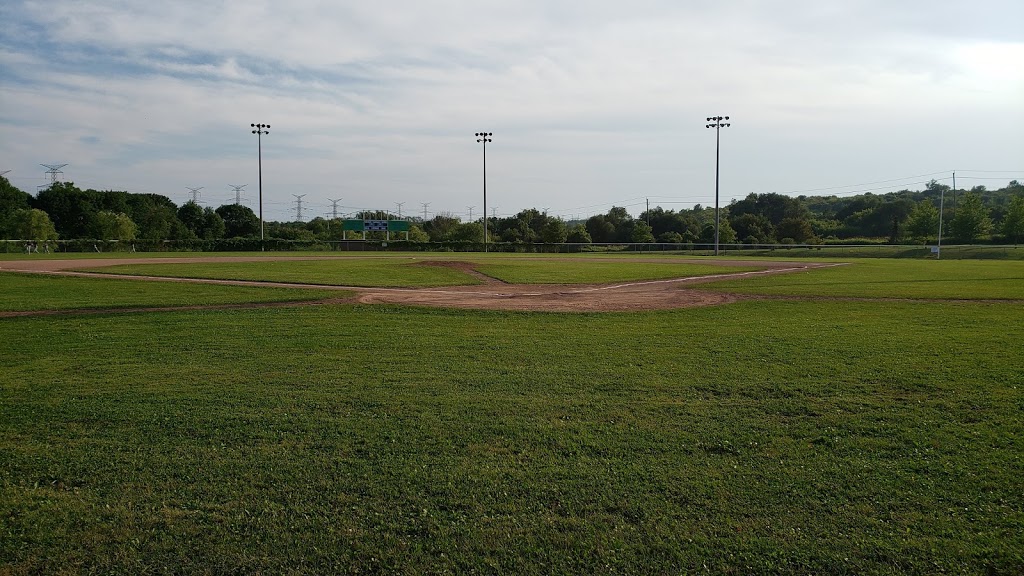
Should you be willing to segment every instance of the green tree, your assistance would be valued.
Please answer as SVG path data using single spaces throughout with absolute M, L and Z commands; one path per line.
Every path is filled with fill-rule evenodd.
M 138 227 L 127 214 L 107 211 L 98 211 L 93 221 L 93 237 L 102 240 L 112 240 L 129 241 L 135 239 L 138 231 Z
M 614 224 L 608 221 L 604 215 L 596 215 L 589 218 L 586 222 L 585 227 L 593 242 L 600 243 L 606 243 L 615 241 L 616 232 Z
M 430 242 L 430 237 L 423 229 L 416 225 L 412 225 L 409 229 L 408 236 L 408 240 L 412 242 Z
M 654 243 L 655 239 L 651 227 L 645 221 L 637 220 L 623 222 L 622 228 L 628 231 L 628 241 L 632 243 Z
M 227 204 L 219 207 L 215 210 L 216 214 L 220 216 L 224 222 L 225 228 L 224 236 L 228 238 L 243 237 L 251 237 L 259 235 L 260 225 L 259 219 L 253 211 L 246 206 L 239 204 Z
M 204 212 L 202 207 L 195 202 L 190 200 L 178 208 L 176 215 L 183 225 L 197 237 L 201 237 L 201 233 L 204 227 Z
M 48 214 L 61 238 L 70 239 L 96 237 L 91 233 L 96 229 L 93 221 L 97 210 L 98 199 L 96 194 L 80 190 L 70 182 L 57 182 L 38 193 L 32 203 L 32 207 L 43 210 Z
M 1002 228 L 1002 233 L 1010 240 L 1016 244 L 1024 237 L 1024 196 L 1015 196 L 1010 203 L 1003 221 Z
M 563 220 L 556 218 L 549 218 L 542 228 L 541 235 L 542 241 L 546 243 L 562 243 L 566 242 L 568 235 L 568 231 Z
M 226 227 L 224 219 L 211 207 L 205 207 L 203 210 L 203 221 L 201 233 L 197 234 L 200 238 L 209 240 L 221 238 L 225 235 Z
M 568 231 L 566 241 L 572 243 L 588 244 L 592 243 L 592 239 L 584 224 L 577 224 Z
M 56 240 L 58 235 L 52 222 L 49 217 L 44 211 L 37 209 L 24 208 L 13 211 L 5 221 L 3 235 L 6 239 L 15 239 L 39 241 Z
M 950 226 L 952 236 L 958 241 L 965 242 L 971 242 L 989 233 L 991 229 L 991 222 L 988 208 L 984 206 L 980 197 L 975 193 L 965 193 L 962 198 Z
M 11 214 L 16 210 L 27 209 L 30 207 L 31 195 L 22 191 L 16 187 L 12 185 L 6 177 L 0 176 L 0 215 Z
M 737 236 L 745 239 L 752 238 L 756 239 L 751 243 L 767 243 L 773 241 L 774 231 L 774 227 L 768 218 L 759 214 L 746 213 L 735 217 L 730 217 L 730 223 Z
M 922 242 L 927 242 L 929 238 L 937 237 L 937 232 L 939 221 L 939 213 L 933 202 L 929 200 L 922 200 L 916 204 L 910 214 L 905 228 L 911 237 Z
M 786 238 L 791 238 L 795 243 L 802 244 L 810 243 L 815 240 L 814 233 L 809 221 L 803 218 L 786 218 L 780 221 L 776 229 L 776 234 L 780 240 Z

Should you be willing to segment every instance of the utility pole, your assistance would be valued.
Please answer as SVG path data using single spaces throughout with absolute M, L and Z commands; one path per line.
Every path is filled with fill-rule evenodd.
M 491 137 L 494 133 L 484 132 L 479 132 L 475 134 L 477 138 L 477 142 L 483 144 L 483 197 L 484 231 L 483 239 L 485 252 L 488 250 L 487 240 L 487 225 L 486 212 L 487 208 L 486 197 L 486 144 L 492 141 Z M 470 214 L 470 220 L 472 220 L 472 216 Z
M 258 135 L 258 159 L 259 181 L 259 213 L 260 227 L 261 249 L 264 249 L 261 242 L 265 239 L 264 232 L 264 221 L 262 209 L 263 204 L 262 199 L 262 169 L 261 136 L 269 133 L 270 124 L 251 124 L 252 133 Z
M 200 191 L 205 187 L 200 187 L 196 188 L 186 187 L 192 197 L 192 202 L 197 204 L 200 203 L 199 199 Z
M 421 204 L 423 208 L 423 220 L 424 224 L 426 222 L 428 218 L 428 214 L 427 209 L 431 203 L 427 202 L 425 203 L 421 203 Z
M 707 117 L 707 121 L 706 128 L 716 128 L 716 168 L 715 175 L 716 179 L 715 190 L 715 237 L 714 252 L 715 256 L 719 256 L 720 224 L 719 191 L 719 161 L 720 139 L 720 129 L 724 127 L 728 127 L 732 124 L 721 122 L 724 120 L 729 120 L 729 116 L 717 116 L 713 117 Z
M 235 194 L 235 205 L 241 204 L 241 196 L 242 190 L 246 185 L 228 185 L 232 189 Z
M 301 222 L 302 220 L 302 199 L 306 194 L 298 195 L 292 194 L 296 199 L 296 221 Z
M 941 259 L 941 249 L 942 235 L 943 223 L 944 201 L 944 188 L 940 188 L 940 208 L 939 212 L 940 214 L 939 223 L 938 238 L 936 252 L 936 258 L 937 260 Z
M 955 219 L 957 205 L 956 200 L 956 187 L 955 170 L 952 173 L 952 181 L 953 203 L 953 215 Z
M 402 213 L 401 211 L 403 206 L 405 202 L 395 202 L 396 205 L 398 209 L 398 218 L 400 221 L 402 217 Z
M 342 200 L 340 199 L 329 199 L 332 203 L 332 219 L 337 219 L 338 217 L 338 203 Z

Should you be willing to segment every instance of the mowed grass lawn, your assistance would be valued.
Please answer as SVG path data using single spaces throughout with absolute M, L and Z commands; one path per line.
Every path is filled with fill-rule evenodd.
M 217 573 L 774 574 L 1018 574 L 1024 571 L 1024 357 L 1024 307 L 1016 304 L 813 301 L 752 301 L 726 306 L 651 313 L 549 314 L 455 311 L 386 306 L 340 306 L 0 320 L 0 573 Z
M 246 262 L 215 262 L 159 264 L 132 264 L 88 269 L 88 271 L 117 274 L 218 279 L 368 287 L 433 287 L 477 284 L 480 280 L 450 267 L 423 265 L 423 259 L 387 257 L 383 258 L 334 258 L 318 260 L 289 260 Z
M 702 285 L 703 289 L 749 294 L 881 298 L 942 299 L 1024 299 L 1024 261 L 964 260 L 929 261 L 894 259 L 865 259 L 853 261 L 846 265 L 830 268 L 736 280 L 728 280 Z
M 227 286 L 95 278 L 50 276 L 0 272 L 0 311 L 30 311 L 214 305 L 271 302 L 311 301 L 327 298 L 342 298 L 352 294 L 338 290 L 329 290 Z
M 712 263 L 702 264 L 662 262 L 653 262 L 648 259 L 640 261 L 597 261 L 579 257 L 560 259 L 513 259 L 509 258 L 479 261 L 474 268 L 487 275 L 514 284 L 581 284 L 653 280 L 712 275 L 757 270 L 762 268 L 751 266 L 720 265 Z
M 262 262 L 210 262 L 183 264 L 151 264 L 121 265 L 88 270 L 102 273 L 285 282 L 370 287 L 425 287 L 476 284 L 481 281 L 448 265 L 457 262 L 469 265 L 485 274 L 510 283 L 598 283 L 675 278 L 747 271 L 759 268 L 728 265 L 635 261 L 601 261 L 580 257 L 568 258 L 467 255 L 463 258 L 448 256 L 434 257 L 380 258 L 337 258 L 308 261 L 295 260 Z

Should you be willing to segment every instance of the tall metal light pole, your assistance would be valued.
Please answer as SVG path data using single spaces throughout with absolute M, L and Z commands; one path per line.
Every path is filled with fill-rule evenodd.
M 713 117 L 707 117 L 707 121 L 706 128 L 716 128 L 716 178 L 715 201 L 715 238 L 714 255 L 719 256 L 720 220 L 719 197 L 719 160 L 720 138 L 720 128 L 724 127 L 728 127 L 732 124 L 721 122 L 724 120 L 729 120 L 729 116 L 717 116 Z
M 477 142 L 483 144 L 483 227 L 484 235 L 483 239 L 485 252 L 488 252 L 487 235 L 487 223 L 486 182 L 486 144 L 493 141 L 490 137 L 494 134 L 486 132 L 479 132 L 474 135 L 477 137 Z
M 259 207 L 260 233 L 261 243 L 264 239 L 264 222 L 262 210 L 262 181 L 261 136 L 269 133 L 270 124 L 251 124 L 252 132 L 258 136 L 259 194 Z

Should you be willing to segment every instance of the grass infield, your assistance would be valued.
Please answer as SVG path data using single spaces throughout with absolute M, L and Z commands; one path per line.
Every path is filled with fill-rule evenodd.
M 484 274 L 512 283 L 600 283 L 673 278 L 747 271 L 759 268 L 705 264 L 657 262 L 599 261 L 583 258 L 529 258 L 504 256 L 490 257 L 473 255 L 464 257 L 432 257 L 368 259 L 342 258 L 324 260 L 291 260 L 267 262 L 212 262 L 208 263 L 120 265 L 88 270 L 102 273 L 285 282 L 367 287 L 429 287 L 474 284 L 481 281 L 457 269 L 439 264 L 455 261 L 468 263 Z

